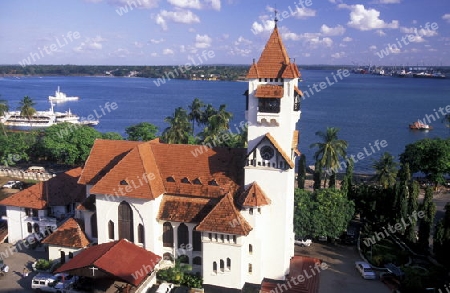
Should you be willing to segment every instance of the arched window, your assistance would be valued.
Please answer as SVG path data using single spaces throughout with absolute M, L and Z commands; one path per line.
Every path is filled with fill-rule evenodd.
M 197 231 L 194 227 L 192 234 L 193 247 L 193 251 L 201 251 L 202 247 L 201 236 L 201 232 Z
M 114 233 L 114 222 L 110 220 L 108 223 L 108 235 L 109 239 L 115 239 L 114 236 L 115 236 Z
M 214 261 L 213 264 L 213 273 L 217 273 L 217 262 Z
M 229 258 L 227 258 L 227 270 L 231 270 L 231 259 Z
M 178 228 L 177 232 L 178 240 L 178 248 L 185 248 L 189 243 L 189 236 L 188 227 L 183 223 L 181 223 Z
M 225 265 L 223 260 L 221 258 L 220 263 L 220 271 L 223 272 L 224 272 L 224 269 Z
M 36 233 L 40 233 L 40 227 L 38 223 L 35 223 L 33 226 L 35 234 Z
M 95 212 L 91 217 L 90 219 L 90 223 L 91 229 L 92 238 L 96 238 L 98 237 L 97 226 L 97 216 Z
M 27 229 L 28 233 L 33 233 L 33 228 L 31 222 L 28 222 L 27 225 Z
M 163 247 L 173 247 L 174 242 L 173 237 L 173 229 L 171 223 L 167 222 L 166 221 L 163 225 Z
M 253 252 L 253 248 L 252 244 L 249 244 L 249 254 L 251 255 Z
M 202 265 L 202 258 L 198 256 L 194 258 L 193 261 L 193 265 Z
M 141 224 L 139 224 L 138 227 L 138 243 L 144 243 L 145 236 L 144 231 L 144 226 Z
M 118 223 L 119 235 L 119 239 L 126 239 L 130 241 L 130 242 L 134 242 L 133 225 L 133 214 L 132 210 L 130 206 L 127 202 L 123 201 L 124 202 L 121 202 L 118 208 Z

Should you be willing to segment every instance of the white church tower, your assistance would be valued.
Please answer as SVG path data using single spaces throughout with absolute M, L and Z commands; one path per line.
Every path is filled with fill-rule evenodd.
M 245 186 L 247 190 L 253 189 L 253 197 L 268 198 L 267 203 L 260 206 L 256 203 L 243 205 L 244 209 L 243 214 L 246 219 L 254 229 L 250 234 L 247 240 L 253 251 L 251 283 L 260 283 L 263 277 L 282 281 L 289 272 L 290 260 L 294 253 L 294 240 L 293 217 L 294 204 L 295 158 L 297 154 L 298 134 L 296 130 L 296 125 L 300 117 L 300 102 L 302 94 L 298 87 L 298 82 L 301 75 L 296 65 L 289 57 L 281 39 L 278 29 L 276 25 L 258 61 L 253 63 L 247 75 L 249 82 L 247 101 L 246 118 L 248 122 L 248 155 L 245 170 Z

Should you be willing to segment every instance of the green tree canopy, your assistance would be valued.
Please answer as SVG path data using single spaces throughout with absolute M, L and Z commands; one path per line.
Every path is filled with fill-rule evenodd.
M 59 124 L 53 125 L 44 130 L 44 134 L 39 144 L 41 152 L 49 159 L 69 165 L 80 165 L 84 163 L 88 156 L 95 140 L 102 137 L 101 133 L 90 127 L 86 126 L 81 126 L 69 123 L 63 123 Z
M 149 141 L 154 139 L 157 137 L 156 135 L 158 131 L 158 128 L 154 125 L 150 123 L 146 122 L 142 122 L 135 125 L 130 126 L 125 129 L 126 134 L 128 135 L 127 140 L 136 141 Z
M 435 183 L 436 186 L 439 183 L 444 183 L 445 181 L 444 175 L 450 173 L 450 139 L 432 138 L 434 139 L 426 138 L 411 144 L 409 144 L 405 147 L 405 151 L 400 155 L 400 161 L 404 164 L 408 162 L 412 173 L 422 172 L 426 175 L 428 179 Z
M 9 109 L 8 102 L 5 100 L 1 100 L 0 98 L 0 117 L 5 115 L 5 113 L 9 111 Z M 6 137 L 7 135 L 5 128 L 3 124 L 1 124 L 3 132 L 3 133 Z
M 122 140 L 124 139 L 121 134 L 120 134 L 116 132 L 105 132 L 107 133 L 102 133 L 102 137 L 103 139 L 112 140 Z
M 344 193 L 339 190 L 333 189 L 321 189 L 313 192 L 300 189 L 295 189 L 294 224 L 294 228 L 297 236 L 303 236 L 310 235 L 314 237 L 324 235 L 332 238 L 339 237 L 346 230 L 348 225 L 354 214 L 355 208 L 353 201 L 349 200 Z
M 0 165 L 4 165 L 9 166 L 14 165 L 21 161 L 25 161 L 29 160 L 30 156 L 29 156 L 36 141 L 36 132 L 25 133 L 27 132 L 11 132 L 9 136 L 0 135 Z
M 192 103 L 188 106 L 189 110 L 190 111 L 188 115 L 189 119 L 192 123 L 192 135 L 194 135 L 195 129 L 195 123 L 199 126 L 200 126 L 202 119 L 203 113 L 203 109 L 205 105 L 200 99 L 196 98 L 195 98 Z

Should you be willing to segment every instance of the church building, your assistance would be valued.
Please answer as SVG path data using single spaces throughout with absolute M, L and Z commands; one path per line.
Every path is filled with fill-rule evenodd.
M 248 125 L 248 149 L 209 148 L 205 146 L 165 144 L 157 139 L 147 142 L 96 140 L 78 182 L 86 186 L 87 203 L 78 207 L 77 216 L 83 220 L 86 234 L 90 240 L 99 244 L 125 239 L 163 258 L 167 263 L 181 257 L 183 262 L 192 265 L 193 271 L 201 274 L 206 285 L 240 289 L 246 284 L 261 284 L 263 279 L 284 280 L 289 273 L 290 261 L 294 254 L 293 206 L 294 202 L 295 158 L 299 153 L 297 148 L 299 136 L 295 127 L 300 117 L 300 102 L 302 94 L 298 87 L 300 73 L 295 63 L 289 57 L 276 25 L 258 61 L 254 61 L 247 74 L 248 86 L 245 114 Z M 195 150 L 203 146 L 205 150 L 201 155 Z

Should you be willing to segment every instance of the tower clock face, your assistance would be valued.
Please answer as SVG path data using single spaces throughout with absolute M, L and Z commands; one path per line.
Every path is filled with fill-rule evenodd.
M 260 154 L 261 152 L 261 157 L 265 160 L 269 160 L 273 157 L 275 152 L 273 148 L 270 146 L 263 146 L 261 149 Z

